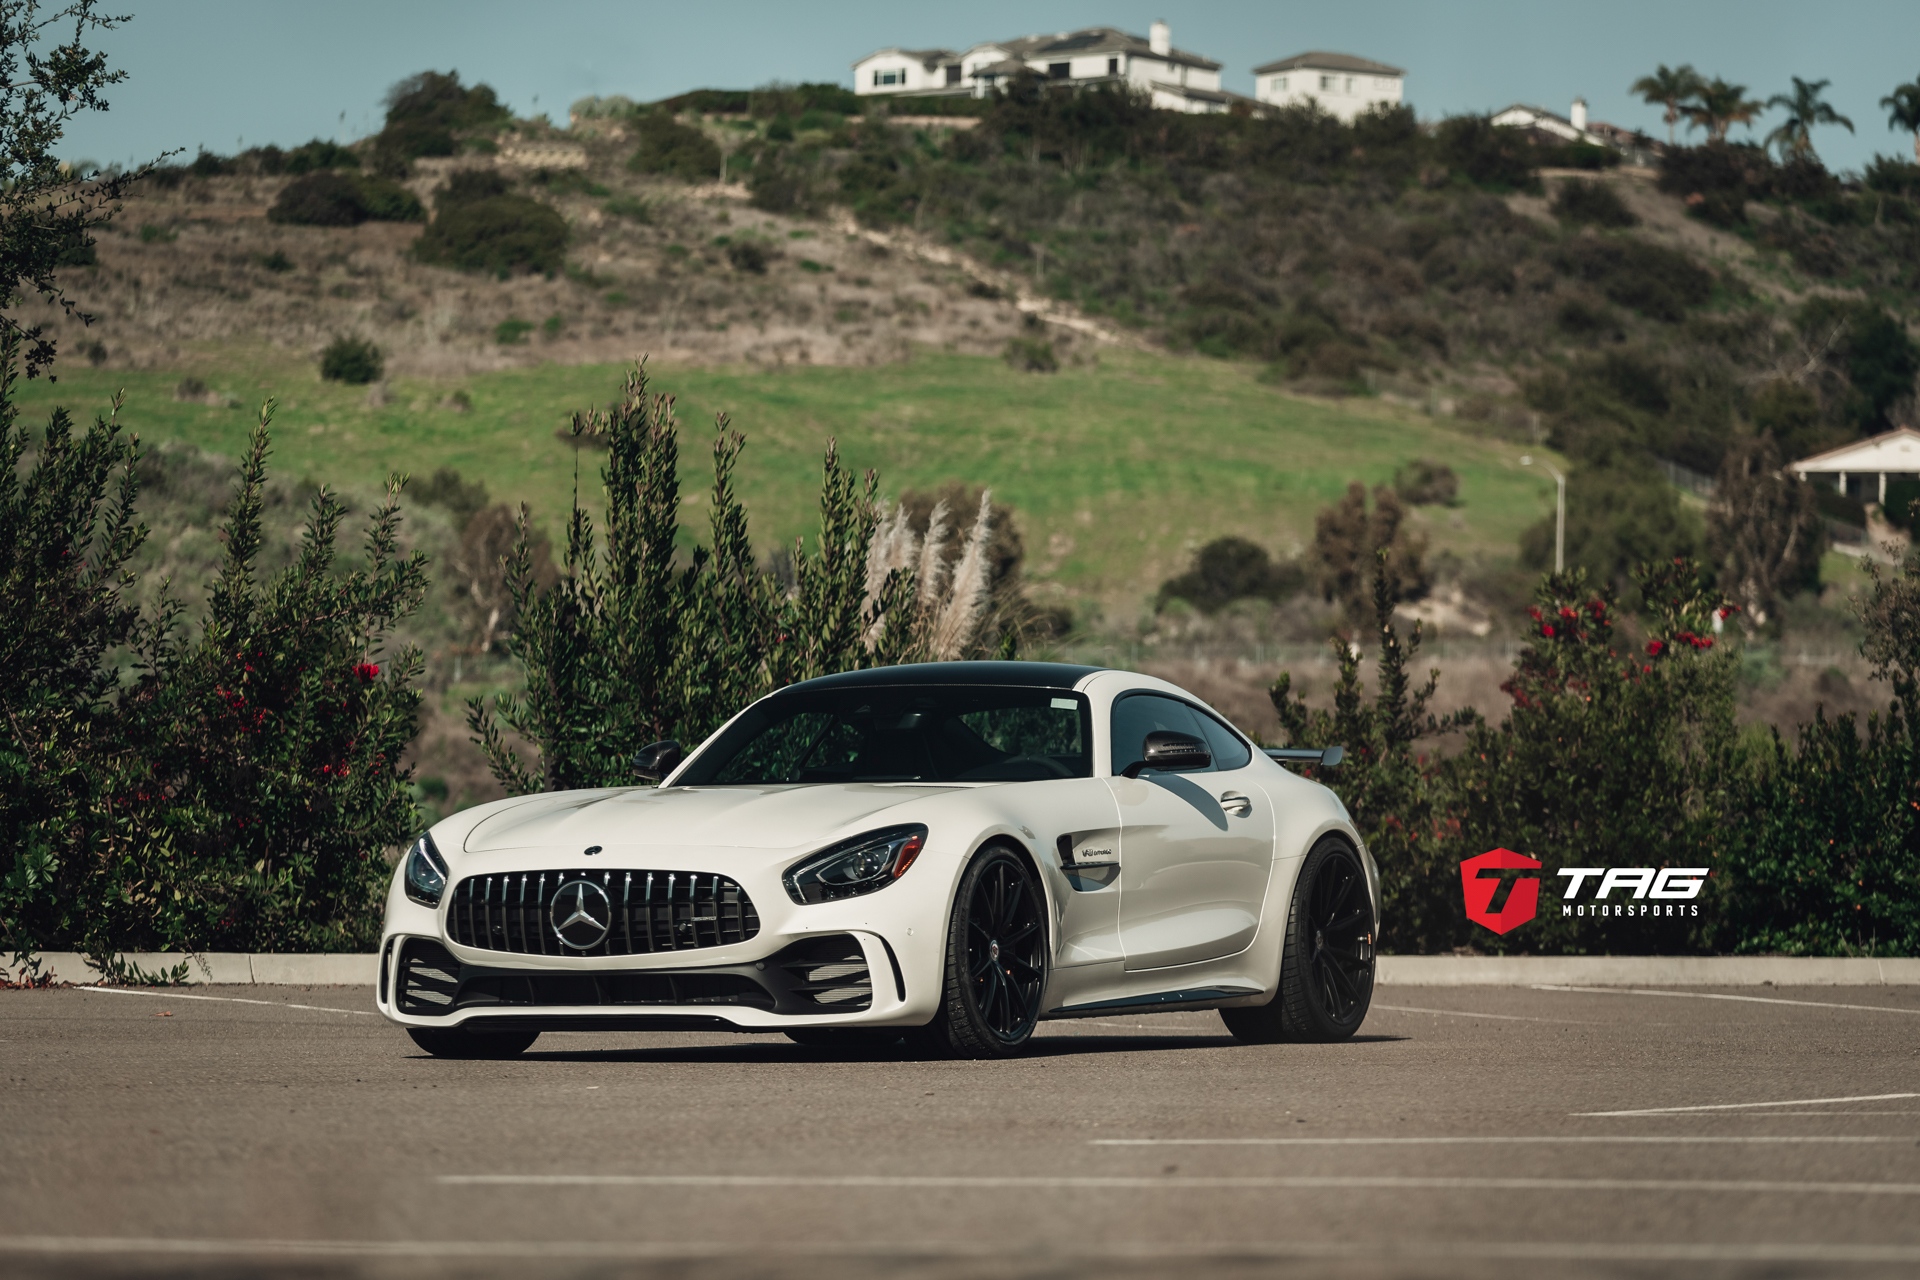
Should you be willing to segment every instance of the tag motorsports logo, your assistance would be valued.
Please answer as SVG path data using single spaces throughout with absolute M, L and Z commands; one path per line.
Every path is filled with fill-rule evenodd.
M 1698 916 L 1697 898 L 1711 869 L 1702 867 L 1566 867 L 1554 873 L 1568 880 L 1562 893 L 1561 916 L 1573 918 L 1602 918 Z M 1502 847 L 1462 861 L 1460 871 L 1467 918 L 1501 936 L 1536 918 L 1542 882 L 1536 874 L 1544 865 L 1538 860 Z M 1615 889 L 1630 890 L 1631 900 L 1607 901 Z M 1577 902 L 1583 887 L 1592 882 L 1594 888 L 1590 902 Z M 1514 877 L 1500 874 L 1511 870 L 1521 873 Z

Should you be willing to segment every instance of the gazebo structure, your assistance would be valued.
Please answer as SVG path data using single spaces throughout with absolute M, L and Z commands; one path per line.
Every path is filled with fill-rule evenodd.
M 1804 479 L 1820 478 L 1834 489 L 1862 503 L 1884 503 L 1890 481 L 1920 480 L 1920 432 L 1910 427 L 1901 428 L 1836 448 L 1790 464 L 1789 470 Z

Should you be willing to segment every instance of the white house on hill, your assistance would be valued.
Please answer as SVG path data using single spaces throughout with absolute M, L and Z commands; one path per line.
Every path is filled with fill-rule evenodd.
M 1862 503 L 1884 503 L 1889 481 L 1920 480 L 1920 431 L 1901 426 L 1892 431 L 1815 455 L 1791 464 L 1789 469 L 1804 479 L 1817 479 Z
M 882 49 L 853 64 L 856 94 L 955 95 L 983 96 L 1024 70 L 1053 82 L 1078 87 L 1106 84 L 1127 84 L 1148 94 L 1157 108 L 1195 113 L 1224 112 L 1236 97 L 1220 89 L 1220 63 L 1172 47 L 1170 26 L 1156 21 L 1145 38 L 1107 27 L 981 43 L 963 51 Z
M 1663 147 L 1640 133 L 1614 125 L 1589 119 L 1587 102 L 1582 98 L 1575 98 L 1567 115 L 1563 116 L 1536 106 L 1515 104 L 1492 115 L 1489 120 L 1493 125 L 1525 129 L 1547 137 L 1615 150 L 1631 163 L 1651 163 Z
M 1256 101 L 1274 106 L 1313 105 L 1346 122 L 1377 106 L 1398 106 L 1403 100 L 1405 70 L 1381 63 L 1341 53 L 1307 52 L 1254 68 Z

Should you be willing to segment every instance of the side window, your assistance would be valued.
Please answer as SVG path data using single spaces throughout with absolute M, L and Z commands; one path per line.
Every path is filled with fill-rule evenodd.
M 1171 698 L 1153 694 L 1124 695 L 1115 702 L 1112 711 L 1111 772 L 1117 774 L 1140 759 L 1140 753 L 1145 737 L 1150 731 L 1165 730 L 1200 737 L 1205 736 L 1196 714 L 1185 704 Z
M 1213 753 L 1215 769 L 1223 771 L 1239 770 L 1251 763 L 1252 751 L 1239 736 L 1225 725 L 1203 711 L 1194 710 L 1194 714 Z

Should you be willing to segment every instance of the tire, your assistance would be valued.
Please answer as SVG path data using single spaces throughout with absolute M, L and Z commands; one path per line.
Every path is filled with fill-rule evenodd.
M 1374 945 L 1375 923 L 1365 870 L 1357 853 L 1345 840 L 1329 835 L 1308 853 L 1296 881 L 1285 938 L 1278 991 L 1265 1005 L 1220 1010 L 1224 1022 L 1235 1038 L 1248 1043 L 1331 1043 L 1349 1038 L 1360 1028 L 1370 1005 L 1375 970 Z
M 1008 1058 L 1025 1050 L 1036 1026 L 1051 964 L 1045 898 L 1027 860 L 1003 846 L 989 846 L 976 853 L 960 879 L 949 919 L 942 1003 L 933 1020 L 908 1038 L 913 1049 L 931 1056 L 973 1058 Z
M 496 1031 L 471 1031 L 464 1028 L 420 1028 L 408 1027 L 407 1034 L 420 1049 L 437 1058 L 473 1060 L 498 1060 L 516 1057 L 525 1052 L 538 1038 L 539 1031 L 508 1030 Z

